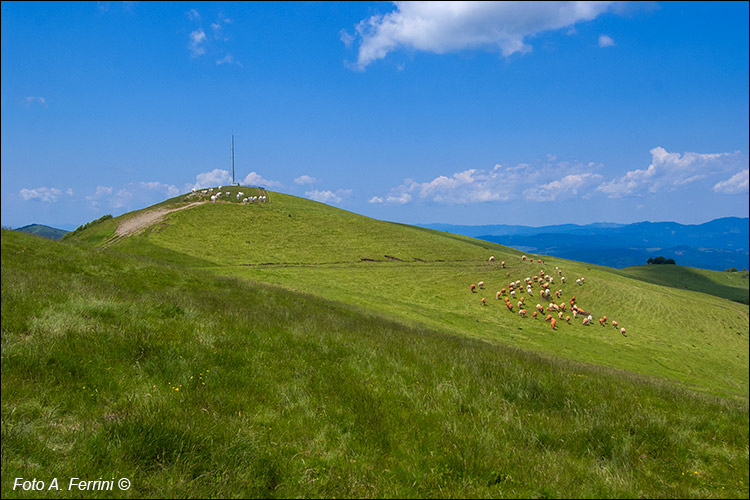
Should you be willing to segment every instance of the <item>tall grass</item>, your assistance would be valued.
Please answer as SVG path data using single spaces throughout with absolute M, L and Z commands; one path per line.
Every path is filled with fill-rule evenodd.
M 712 397 L 627 373 L 548 357 L 394 321 L 352 305 L 192 269 L 104 252 L 97 253 L 8 231 L 2 231 L 2 496 L 242 497 L 748 497 L 748 400 Z M 125 492 L 23 492 L 11 490 L 15 477 L 41 479 L 129 477 L 133 486 Z

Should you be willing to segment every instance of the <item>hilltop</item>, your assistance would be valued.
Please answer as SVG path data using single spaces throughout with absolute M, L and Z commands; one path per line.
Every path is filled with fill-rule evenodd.
M 117 227 L 144 210 L 102 222 L 76 235 L 71 241 L 93 247 L 211 271 L 215 274 L 266 283 L 352 305 L 414 327 L 429 327 L 446 333 L 633 372 L 677 382 L 709 392 L 748 397 L 748 307 L 704 292 L 650 284 L 609 268 L 529 253 L 525 261 L 521 251 L 473 238 L 372 219 L 305 199 L 268 191 L 268 201 L 244 204 L 236 200 L 236 191 L 247 188 L 230 187 L 223 201 L 197 204 L 191 208 L 173 212 L 140 233 L 118 239 Z M 561 304 L 575 294 L 578 305 L 598 318 L 608 316 L 607 327 L 581 326 L 580 321 L 559 324 L 554 332 L 542 319 L 519 318 L 517 306 L 511 314 L 494 295 L 514 281 L 540 274 L 544 270 L 558 278 L 566 275 L 569 281 L 551 286 L 562 291 Z M 157 206 L 183 207 L 198 200 L 194 195 L 182 195 Z M 550 299 L 541 300 L 537 283 L 533 295 L 528 297 L 529 313 L 540 301 L 546 308 Z M 484 281 L 486 289 L 471 294 L 469 284 Z M 614 319 L 629 332 L 623 337 L 610 324 Z M 585 285 L 575 285 L 578 277 L 586 277 Z M 487 307 L 480 304 L 482 295 L 488 300 Z
M 31 224 L 14 230 L 18 231 L 43 237 L 54 240 L 60 240 L 68 231 L 40 224 Z

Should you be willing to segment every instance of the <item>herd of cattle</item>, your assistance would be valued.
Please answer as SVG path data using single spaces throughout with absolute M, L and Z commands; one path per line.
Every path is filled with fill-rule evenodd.
M 563 293 L 562 289 L 558 289 L 553 292 L 551 287 L 555 284 L 555 276 L 540 269 L 539 274 L 527 277 L 523 280 L 509 281 L 507 288 L 501 288 L 496 294 L 496 299 L 503 299 L 508 310 L 512 313 L 517 306 L 519 316 L 523 318 L 527 317 L 524 291 L 531 300 L 536 293 L 534 288 L 538 286 L 538 295 L 543 302 L 548 302 L 547 306 L 537 303 L 531 315 L 535 319 L 546 314 L 545 321 L 550 323 L 551 329 L 556 330 L 558 321 L 564 321 L 569 324 L 581 316 L 583 326 L 591 325 L 594 321 L 593 315 L 579 306 L 574 295 L 567 300 L 561 300 Z M 475 294 L 478 289 L 484 289 L 484 281 L 470 284 L 470 291 Z M 557 278 L 561 284 L 567 280 L 562 274 L 562 270 L 556 267 Z M 600 325 L 605 326 L 609 320 L 605 315 L 597 319 Z M 522 255 L 521 261 L 533 264 L 534 260 Z M 576 284 L 580 286 L 584 285 L 585 277 L 581 277 L 576 280 Z M 619 326 L 617 321 L 609 322 L 616 330 Z M 487 305 L 486 297 L 481 297 L 482 307 Z M 626 331 L 624 327 L 620 327 L 620 333 L 626 337 Z M 502 261 L 500 265 L 501 269 L 506 269 L 506 262 Z M 536 264 L 544 264 L 543 259 L 537 259 Z M 494 256 L 490 256 L 488 262 L 495 262 Z M 506 277 L 510 277 L 510 272 L 506 272 Z M 560 301 L 559 305 L 556 301 Z

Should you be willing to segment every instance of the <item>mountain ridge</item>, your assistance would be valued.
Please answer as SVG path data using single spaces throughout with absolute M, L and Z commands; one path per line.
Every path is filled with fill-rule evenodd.
M 16 231 L 22 232 L 39 236 L 54 240 L 59 240 L 70 231 L 68 231 L 41 224 L 31 224 L 14 229 Z
M 725 217 L 694 225 L 687 225 L 674 222 L 653 222 L 645 221 L 631 224 L 597 223 L 585 225 L 566 224 L 540 227 L 499 225 L 470 226 L 443 224 L 427 224 L 422 227 L 465 235 L 509 246 L 523 251 L 534 252 L 618 268 L 644 264 L 648 258 L 660 255 L 675 259 L 679 264 L 711 270 L 724 270 L 731 267 L 748 268 L 749 218 Z

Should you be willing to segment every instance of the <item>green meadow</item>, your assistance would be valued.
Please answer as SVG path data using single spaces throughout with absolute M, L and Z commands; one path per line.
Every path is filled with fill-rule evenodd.
M 675 288 L 697 291 L 725 298 L 745 304 L 749 303 L 749 279 L 750 275 L 747 270 L 731 272 L 723 272 L 672 265 L 646 265 L 629 267 L 621 270 L 623 275 L 648 282 Z
M 126 497 L 611 497 L 748 498 L 748 306 L 711 293 L 643 281 L 608 268 L 534 255 L 534 264 L 510 248 L 464 237 L 371 219 L 306 200 L 271 192 L 268 204 L 209 203 L 173 213 L 136 236 L 113 238 L 118 224 L 136 213 L 101 221 L 59 242 L 2 230 L 2 497 Z M 543 269 L 553 275 L 563 303 L 575 294 L 577 303 L 595 316 L 594 326 L 560 322 L 554 332 L 544 320 L 529 317 L 540 297 L 527 297 L 529 318 L 510 313 L 494 292 Z M 130 478 L 128 491 L 66 491 L 68 478 Z M 15 478 L 50 480 L 57 477 L 62 491 L 26 492 L 13 488 Z M 182 195 L 161 205 L 167 208 L 188 202 Z M 628 330 L 625 337 L 609 324 L 614 319 Z M 472 294 L 468 286 L 481 280 L 486 287 Z M 568 280 L 559 285 L 558 269 Z
M 342 302 L 354 304 L 391 319 L 502 344 L 667 379 L 719 394 L 748 396 L 748 307 L 715 295 L 645 282 L 610 268 L 536 255 L 521 260 L 522 253 L 507 247 L 452 234 L 375 220 L 311 201 L 271 192 L 271 202 L 247 206 L 235 203 L 206 204 L 172 214 L 152 229 L 113 245 L 121 251 L 206 268 L 219 275 L 233 276 L 272 284 Z M 558 303 L 566 303 L 575 295 L 578 306 L 595 316 L 594 325 L 583 327 L 580 318 L 568 324 L 561 320 L 554 332 L 543 320 L 530 317 L 537 303 L 547 307 L 551 299 L 542 300 L 535 282 L 533 297 L 522 290 L 513 301 L 513 314 L 495 294 L 511 282 L 539 275 L 542 270 L 556 278 L 550 289 L 563 291 Z M 695 281 L 697 290 L 705 281 L 700 272 L 681 267 L 683 283 Z M 528 315 L 524 320 L 517 313 L 520 296 L 526 300 Z M 471 293 L 468 285 L 484 281 L 484 289 Z M 600 327 L 597 320 L 607 315 L 607 326 Z M 581 287 L 574 282 L 581 277 L 586 279 Z M 561 285 L 557 269 L 567 280 Z M 481 307 L 481 297 L 486 297 L 488 306 Z M 626 328 L 626 336 L 619 335 L 619 327 Z M 612 320 L 619 322 L 618 329 L 611 327 Z

